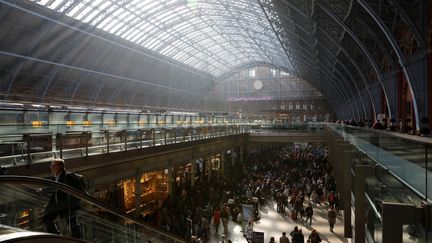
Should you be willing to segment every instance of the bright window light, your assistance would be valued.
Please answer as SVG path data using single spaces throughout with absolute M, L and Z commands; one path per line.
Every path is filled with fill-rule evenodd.
M 150 50 L 201 70 L 217 77 L 240 64 L 259 62 L 271 63 L 291 72 L 293 69 L 291 63 L 270 24 L 258 1 L 243 0 L 229 1 L 229 5 L 224 1 L 178 0 L 78 0 L 79 4 L 75 4 L 75 0 L 30 0 L 30 1 L 48 8 L 65 14 L 71 17 L 134 43 Z M 255 77 L 255 74 L 251 73 L 250 77 Z

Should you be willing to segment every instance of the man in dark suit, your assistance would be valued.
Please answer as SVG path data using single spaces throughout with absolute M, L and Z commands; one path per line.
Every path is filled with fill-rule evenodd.
M 50 200 L 46 208 L 43 218 L 43 222 L 46 226 L 48 233 L 61 234 L 57 226 L 54 222 L 55 218 L 59 216 L 65 220 L 66 220 L 66 224 L 70 227 L 71 236 L 77 238 L 81 238 L 80 227 L 77 218 L 76 213 L 79 208 L 80 210 L 80 204 L 78 199 L 63 192 L 59 190 L 54 190 L 56 191 L 52 192 Z M 72 178 L 70 173 L 66 171 L 65 166 L 64 160 L 60 159 L 54 159 L 51 163 L 51 170 L 53 174 L 52 180 L 61 183 L 74 187 Z

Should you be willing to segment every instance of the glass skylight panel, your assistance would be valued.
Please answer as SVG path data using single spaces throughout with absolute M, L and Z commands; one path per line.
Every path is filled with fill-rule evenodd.
M 73 7 L 72 10 L 71 10 L 66 14 L 69 16 L 73 17 L 81 8 L 85 6 L 85 4 L 83 4 L 82 2 L 78 4 Z
M 60 0 L 57 0 L 53 2 L 49 7 L 53 9 L 55 9 L 64 1 Z
M 122 23 L 115 19 L 111 19 L 103 28 L 105 30 L 109 32 L 111 32 L 110 30 L 115 26 L 117 26 L 121 24 L 122 24 Z
M 149 49 L 153 50 L 157 48 L 157 46 L 161 46 L 159 45 L 163 44 L 163 39 L 159 37 L 158 36 L 156 40 L 156 38 L 152 40 L 154 41 L 151 42 L 151 45 L 148 46 Z
M 99 11 L 93 10 L 95 11 L 89 12 L 91 13 L 87 15 L 85 19 L 81 20 L 84 22 L 88 23 L 88 22 L 96 17 L 96 15 L 101 14 L 101 12 Z
M 175 44 L 170 46 L 166 48 L 165 48 L 159 52 L 161 53 L 159 54 L 165 55 L 169 55 L 173 52 L 174 52 L 176 47 Z
M 53 1 L 45 0 L 38 1 L 28 0 L 60 12 L 64 11 L 69 16 L 132 42 L 143 47 L 197 68 L 216 76 L 228 71 L 234 66 L 244 63 L 260 62 L 268 62 L 288 69 L 292 68 L 288 59 L 261 7 L 258 2 L 248 0 L 224 1 L 201 0 L 190 3 L 186 0 L 81 0 L 76 4 L 75 0 L 57 0 Z M 70 10 L 65 6 L 71 6 Z M 272 19 L 278 16 L 271 16 Z
M 81 20 L 83 16 L 87 16 L 85 15 L 94 9 L 89 5 L 91 4 L 87 3 L 86 3 L 84 7 L 78 11 L 76 15 L 74 17 L 80 20 Z
M 139 32 L 139 29 L 135 28 L 131 28 L 129 27 L 133 26 L 137 24 L 133 22 L 128 25 L 125 25 L 125 26 L 118 35 L 125 39 L 130 39 L 131 34 Z
M 43 0 L 39 2 L 38 3 L 42 5 L 46 5 L 50 0 Z
M 115 14 L 116 18 L 122 21 L 122 22 L 126 22 L 127 24 L 127 20 L 125 18 L 129 17 L 133 17 L 138 20 L 140 19 L 134 14 L 128 11 L 123 10 L 125 9 L 120 9 L 120 11 L 116 11 Z
M 157 9 L 157 7 L 160 3 L 157 1 L 147 1 L 137 0 L 132 3 L 137 7 L 137 8 L 144 12 L 144 11 L 148 11 L 149 12 L 153 9 Z

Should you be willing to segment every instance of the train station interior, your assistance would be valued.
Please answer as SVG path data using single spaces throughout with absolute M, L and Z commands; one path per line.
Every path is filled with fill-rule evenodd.
M 427 0 L 59 0 L 0 0 L 0 242 L 142 242 L 146 243 L 209 242 L 229 242 L 358 243 L 432 243 L 432 2 Z

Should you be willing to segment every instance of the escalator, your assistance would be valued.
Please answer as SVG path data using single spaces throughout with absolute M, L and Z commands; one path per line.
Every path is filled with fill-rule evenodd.
M 174 235 L 160 230 L 145 223 L 108 204 L 101 202 L 66 185 L 49 180 L 39 178 L 23 176 L 7 176 L 0 176 L 0 242 L 37 242 L 36 239 L 47 239 L 42 242 L 48 242 L 52 239 L 57 242 L 102 242 L 156 242 L 165 243 L 185 242 L 185 240 Z M 45 233 L 47 229 L 42 221 L 46 206 L 52 194 L 57 191 L 66 193 L 69 200 L 79 199 L 81 206 L 77 213 L 78 222 L 80 223 L 80 230 L 81 240 L 75 240 L 70 237 L 71 233 L 65 219 L 57 216 L 56 223 L 59 227 L 61 234 L 57 235 Z M 23 236 L 26 239 L 31 241 L 20 241 Z M 11 234 L 15 234 L 16 238 L 11 238 Z

